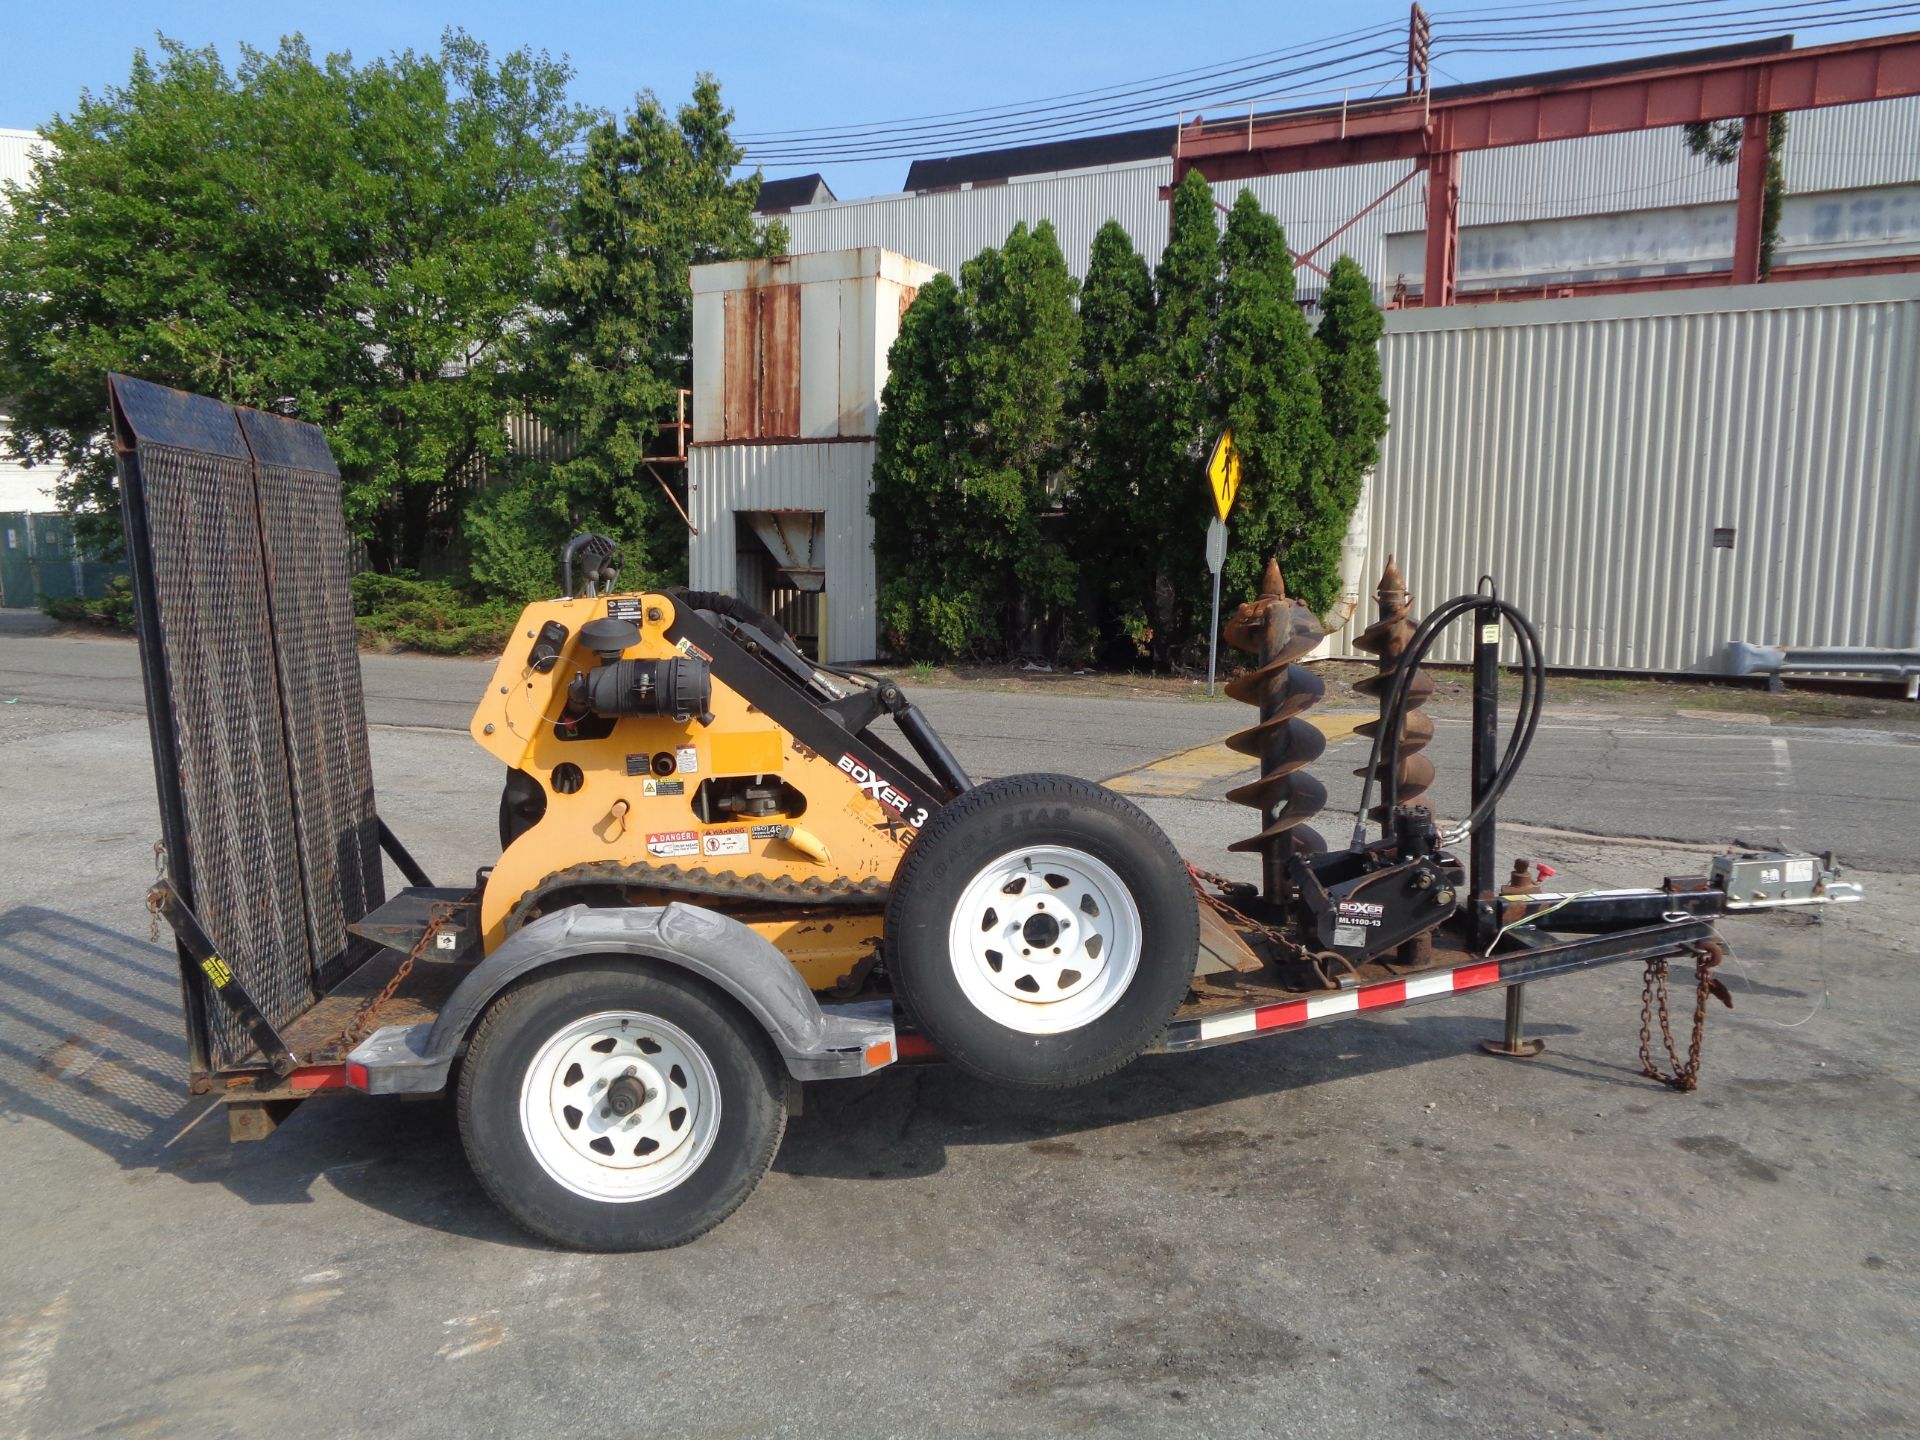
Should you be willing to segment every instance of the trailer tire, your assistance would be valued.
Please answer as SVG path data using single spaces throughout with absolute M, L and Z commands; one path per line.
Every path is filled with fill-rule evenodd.
M 598 1251 L 665 1249 L 687 1243 L 722 1221 L 747 1198 L 769 1167 L 785 1128 L 786 1077 L 766 1036 L 742 1008 L 701 980 L 666 967 L 606 958 L 539 975 L 494 1000 L 474 1031 L 457 1087 L 458 1123 L 472 1169 L 489 1195 L 509 1216 L 534 1234 L 565 1247 Z
M 1129 1063 L 1156 1040 L 1189 990 L 1198 950 L 1198 907 L 1185 865 L 1160 829 L 1131 802 L 1091 782 L 1061 774 L 1012 776 L 978 786 L 942 808 L 913 842 L 896 874 L 886 915 L 884 956 L 898 997 L 912 1019 L 947 1059 L 982 1078 L 1032 1088 L 1084 1084 Z

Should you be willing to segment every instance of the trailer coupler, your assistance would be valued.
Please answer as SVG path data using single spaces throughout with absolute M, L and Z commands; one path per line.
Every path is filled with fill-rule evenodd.
M 1157 1049 L 1172 1052 L 1204 1048 L 1253 1036 L 1314 1027 L 1361 1011 L 1395 1009 L 1473 990 L 1515 985 L 1615 963 L 1660 960 L 1686 952 L 1715 938 L 1711 919 L 1688 917 L 1646 927 L 1594 937 L 1566 938 L 1541 934 L 1525 936 L 1523 947 L 1501 956 L 1278 1002 L 1173 1021 Z

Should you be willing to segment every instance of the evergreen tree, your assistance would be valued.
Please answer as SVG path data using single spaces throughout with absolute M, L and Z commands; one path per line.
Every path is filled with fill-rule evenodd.
M 563 458 L 531 464 L 476 505 L 468 518 L 475 578 L 493 592 L 525 597 L 551 593 L 558 547 L 571 532 L 594 529 L 620 541 L 623 570 L 634 583 L 669 583 L 684 578 L 685 528 L 641 458 L 651 452 L 661 424 L 675 414 L 675 390 L 690 384 L 691 322 L 690 265 L 784 252 L 786 234 L 777 222 L 762 231 L 753 219 L 760 173 L 734 178 L 744 155 L 728 134 L 732 118 L 711 75 L 701 75 L 689 101 L 671 116 L 652 93 L 642 93 L 623 120 L 605 119 L 593 127 L 555 243 L 547 250 L 524 347 L 520 391 L 534 414 L 565 443 Z
M 1332 605 L 1319 576 L 1301 577 L 1295 548 L 1317 526 L 1332 447 L 1322 407 L 1313 336 L 1296 300 L 1293 262 L 1280 224 L 1262 210 L 1252 191 L 1243 189 L 1232 209 L 1221 248 L 1223 267 L 1217 316 L 1218 350 L 1216 385 L 1242 461 L 1242 482 L 1230 525 L 1223 589 L 1228 594 L 1251 594 L 1270 556 L 1279 555 L 1290 587 L 1320 610 Z
M 1367 279 L 1356 261 L 1343 254 L 1333 265 L 1320 301 L 1321 320 L 1315 335 L 1315 358 L 1324 417 L 1329 439 L 1326 463 L 1309 490 L 1305 528 L 1287 554 L 1288 583 L 1323 615 L 1339 598 L 1339 565 L 1346 532 L 1366 475 L 1378 464 L 1381 441 L 1388 427 L 1388 408 L 1384 397 L 1378 343 L 1385 324 Z
M 878 438 L 871 512 L 876 519 L 876 560 L 883 577 L 882 619 L 892 641 L 918 657 L 971 652 L 1011 653 L 1031 628 L 1052 624 L 1073 598 L 1074 568 L 1044 517 L 1058 506 L 1065 462 L 1064 412 L 1079 344 L 1074 285 L 1049 221 L 1032 229 L 1018 224 L 1000 250 L 988 249 L 962 267 L 962 292 L 936 279 L 915 299 L 893 349 Z
M 892 348 L 876 431 L 876 454 L 869 508 L 874 521 L 874 545 L 881 625 L 892 648 L 909 656 L 941 656 L 969 652 L 985 637 L 986 594 L 955 547 L 936 537 L 961 534 L 966 508 L 958 477 L 963 473 L 969 436 L 969 405 L 958 374 L 969 342 L 967 317 L 959 287 L 943 272 L 923 286 L 904 315 Z
M 1135 579 L 1130 608 L 1150 626 L 1150 653 L 1163 664 L 1172 660 L 1204 623 L 1206 500 L 1204 464 L 1220 420 L 1213 369 L 1216 331 L 1214 317 L 1220 265 L 1220 240 L 1212 189 L 1198 171 L 1190 171 L 1173 193 L 1170 238 L 1155 273 L 1156 300 L 1151 350 L 1144 364 L 1151 416 L 1140 462 L 1137 524 L 1154 540 L 1156 562 Z
M 1150 593 L 1139 579 L 1156 574 L 1160 539 L 1140 519 L 1143 471 L 1154 429 L 1148 366 L 1154 331 L 1154 294 L 1151 274 L 1120 222 L 1110 219 L 1095 235 L 1080 305 L 1082 349 L 1075 392 L 1073 423 L 1078 437 L 1070 511 L 1094 632 L 1107 659 L 1125 663 L 1145 653 L 1152 626 L 1145 605 Z

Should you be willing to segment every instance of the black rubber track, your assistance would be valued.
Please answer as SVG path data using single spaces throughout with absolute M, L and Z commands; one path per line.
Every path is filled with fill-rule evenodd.
M 896 874 L 885 920 L 885 959 L 898 997 L 912 1019 L 947 1059 L 978 1076 L 1011 1085 L 1045 1088 L 1085 1084 L 1127 1064 L 1157 1040 L 1190 988 L 1198 947 L 1198 907 L 1184 862 L 1155 823 L 1127 799 L 1084 779 L 1060 774 L 1028 774 L 983 783 L 942 808 L 913 842 Z M 1143 942 L 1139 967 L 1129 989 L 1109 1011 L 1079 1029 L 1055 1035 L 1029 1035 L 1001 1024 L 973 1008 L 955 978 L 948 937 L 952 915 L 968 882 L 988 863 L 1023 846 L 1059 845 L 1079 849 L 1107 863 L 1125 884 L 1141 914 Z

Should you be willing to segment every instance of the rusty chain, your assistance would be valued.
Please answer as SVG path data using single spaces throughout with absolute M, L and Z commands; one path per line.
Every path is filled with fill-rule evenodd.
M 343 1053 L 364 1037 L 375 1015 L 395 994 L 408 977 L 416 963 L 452 919 L 456 907 L 442 904 L 432 907 L 425 930 L 385 985 L 358 1010 L 338 1034 L 322 1048 L 322 1053 L 337 1050 Z
M 1707 1001 L 1712 996 L 1731 1008 L 1731 994 L 1712 972 L 1725 959 L 1725 947 L 1715 939 L 1691 947 L 1695 956 L 1695 1005 L 1686 1062 L 1680 1061 L 1672 1033 L 1668 987 L 1668 961 L 1664 957 L 1651 959 L 1646 964 L 1643 980 L 1639 1053 L 1644 1075 L 1678 1091 L 1689 1092 L 1697 1088 L 1705 1024 Z M 1653 1059 L 1652 1032 L 1656 1010 L 1660 1032 L 1672 1073 L 1663 1072 Z
M 146 897 L 146 905 L 149 912 L 149 943 L 158 944 L 161 937 L 161 924 L 163 909 L 161 897 L 161 887 L 170 883 L 167 866 L 167 853 L 163 842 L 155 842 L 153 849 L 155 865 L 154 879 Z
M 1251 886 L 1199 868 L 1189 863 L 1187 867 L 1194 890 L 1200 901 L 1216 913 L 1233 929 L 1252 932 L 1272 947 L 1278 956 L 1307 963 L 1327 989 L 1338 989 L 1338 982 L 1327 973 L 1323 961 L 1337 962 L 1351 974 L 1357 974 L 1351 962 L 1336 952 L 1312 952 L 1277 928 L 1237 909 L 1206 887 L 1210 885 L 1224 894 L 1236 890 L 1251 890 Z

